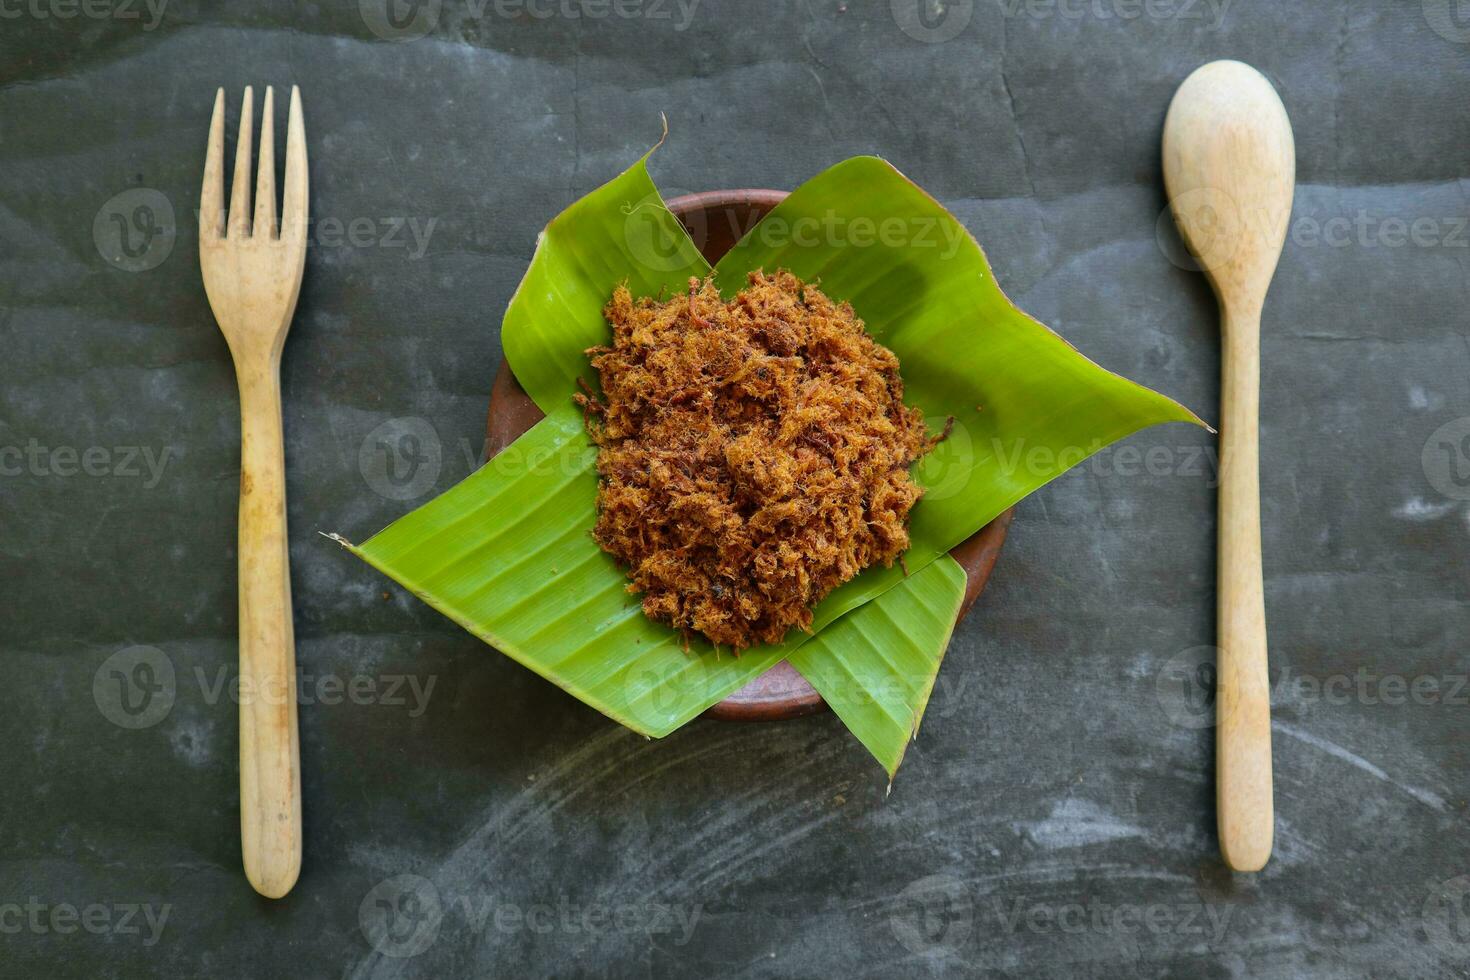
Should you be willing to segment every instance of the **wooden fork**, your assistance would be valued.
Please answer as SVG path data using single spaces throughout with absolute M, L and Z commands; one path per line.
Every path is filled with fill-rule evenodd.
M 279 379 L 281 352 L 298 298 L 304 267 L 308 205 L 307 155 L 299 91 L 293 85 L 289 112 L 282 218 L 276 229 L 272 88 L 265 91 L 253 222 L 250 195 L 253 94 L 249 86 L 244 91 L 227 224 L 223 202 L 224 90 L 219 90 L 214 104 L 200 202 L 200 263 L 208 300 L 233 356 L 241 404 L 241 471 L 238 533 L 241 835 L 244 869 L 251 884 L 260 894 L 277 899 L 288 893 L 298 878 L 302 854 L 300 780 L 295 665 L 285 494 L 283 434 Z

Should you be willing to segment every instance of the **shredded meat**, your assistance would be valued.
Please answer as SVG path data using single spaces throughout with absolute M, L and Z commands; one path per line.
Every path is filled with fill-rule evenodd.
M 725 303 L 710 280 L 690 279 L 688 293 L 665 301 L 632 298 L 626 286 L 618 286 L 604 312 L 613 332 L 613 345 L 588 350 L 601 381 L 602 399 L 586 389 L 575 396 L 599 453 L 598 517 L 593 534 L 599 545 L 625 566 L 647 616 L 738 650 L 759 642 L 778 643 L 791 627 L 810 629 L 813 604 L 875 562 L 891 565 L 909 547 L 906 516 L 923 491 L 910 479 L 909 466 L 932 446 L 920 410 L 905 407 L 897 357 L 869 337 L 853 310 L 783 270 L 772 276 L 751 272 L 747 288 Z

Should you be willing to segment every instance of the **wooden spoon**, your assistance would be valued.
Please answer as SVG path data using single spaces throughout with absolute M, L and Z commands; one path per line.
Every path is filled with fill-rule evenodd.
M 1269 688 L 1260 539 L 1258 456 L 1259 335 L 1261 310 L 1284 242 L 1294 192 L 1294 141 L 1288 116 L 1274 88 L 1256 69 L 1229 59 L 1203 65 L 1186 79 L 1171 101 L 1163 131 L 1163 170 L 1171 210 L 1185 240 L 1214 288 L 1221 306 L 1222 354 L 1218 544 L 1217 795 L 1218 832 L 1223 859 L 1235 871 L 1257 871 L 1267 863 L 1274 838 Z

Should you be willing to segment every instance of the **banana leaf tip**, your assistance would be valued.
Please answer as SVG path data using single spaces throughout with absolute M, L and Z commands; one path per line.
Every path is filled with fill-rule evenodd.
M 337 543 L 346 550 L 354 554 L 359 554 L 359 550 L 357 546 L 344 537 L 335 532 L 327 532 L 319 530 L 317 533 L 322 536 Z

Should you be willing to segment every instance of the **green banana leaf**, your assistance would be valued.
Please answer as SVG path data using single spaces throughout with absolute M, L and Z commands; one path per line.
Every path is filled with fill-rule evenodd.
M 339 543 L 489 644 L 625 726 L 651 737 L 662 737 L 782 659 L 804 636 L 793 637 L 788 647 L 747 650 L 738 658 L 698 643 L 686 653 L 675 631 L 647 619 L 614 561 L 597 547 L 588 533 L 595 516 L 596 452 L 587 439 L 580 414 L 568 405 L 554 411 L 505 450 L 447 492 L 401 518 L 358 547 L 337 536 Z
M 584 350 L 609 341 L 611 334 L 601 314 L 615 285 L 626 280 L 633 297 L 685 291 L 690 276 L 707 276 L 711 269 L 679 222 L 669 213 L 646 170 L 647 153 L 633 167 L 563 211 L 541 232 L 528 270 L 510 301 L 502 323 L 502 349 L 519 383 L 546 415 L 568 405 L 579 376 L 596 382 Z
M 966 579 L 963 569 L 947 554 L 905 579 L 901 584 L 837 620 L 791 654 L 788 661 L 810 682 L 843 722 L 884 767 L 892 781 L 908 745 L 917 733 L 964 595 Z
M 951 215 L 889 165 L 875 158 L 855 158 L 832 167 L 800 187 L 721 261 L 715 272 L 726 294 L 738 290 L 748 269 L 785 267 L 820 284 L 833 298 L 850 300 L 876 337 L 899 354 L 909 402 L 922 406 L 936 429 L 954 415 L 955 431 L 916 471 L 928 491 L 912 513 L 908 570 L 872 568 L 832 593 L 815 611 L 816 644 L 792 661 L 820 690 L 838 674 L 883 691 L 875 709 L 842 706 L 837 713 L 891 772 L 917 723 L 949 635 L 932 629 L 939 573 L 924 574 L 935 559 L 1016 501 L 1112 441 L 1155 422 L 1198 420 L 1182 406 L 1096 366 L 1011 304 L 998 289 L 980 248 Z M 626 279 L 635 295 L 682 291 L 688 279 L 711 271 L 679 224 L 667 211 L 646 171 L 645 158 L 559 215 L 541 235 L 530 266 L 503 319 L 502 345 L 514 373 L 548 418 L 475 475 L 351 550 L 483 639 L 625 725 L 652 737 L 669 733 L 804 644 L 807 634 L 731 656 L 696 641 L 686 653 L 675 632 L 645 619 L 620 570 L 591 541 L 596 487 L 592 450 L 569 400 L 579 377 L 594 379 L 583 352 L 610 336 L 600 311 L 615 285 Z M 910 636 L 902 651 L 910 682 L 885 683 L 878 637 Z M 822 632 L 832 622 L 841 626 L 835 641 Z
M 596 451 L 587 440 L 580 414 L 568 406 L 558 409 L 457 486 L 388 526 L 359 547 L 338 535 L 329 536 L 478 637 L 629 728 L 654 738 L 664 736 L 782 660 L 811 637 L 796 631 L 782 645 L 750 648 L 737 657 L 694 639 L 687 650 L 678 633 L 643 616 L 639 600 L 626 592 L 627 578 L 587 534 L 595 515 Z M 953 622 L 956 599 L 943 632 L 934 632 L 930 618 L 913 623 L 914 641 L 929 644 L 925 654 L 936 664 Z M 933 602 L 934 578 L 920 575 L 886 594 L 897 597 L 911 586 L 923 588 L 917 610 Z M 843 620 L 890 616 L 897 598 L 880 610 L 875 603 L 850 612 Z M 819 617 L 816 629 L 838 616 L 832 606 Z M 874 635 L 880 624 L 857 625 L 858 635 Z

